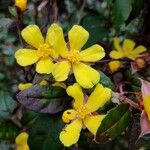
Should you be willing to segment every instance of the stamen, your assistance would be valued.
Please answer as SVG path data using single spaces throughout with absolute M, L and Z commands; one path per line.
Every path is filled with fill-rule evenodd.
M 80 59 L 81 59 L 80 52 L 76 50 L 72 51 L 71 50 L 68 54 L 67 59 L 72 63 L 79 63 Z

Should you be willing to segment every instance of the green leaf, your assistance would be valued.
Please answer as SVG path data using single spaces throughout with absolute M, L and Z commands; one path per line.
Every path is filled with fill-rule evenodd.
M 113 16 L 113 20 L 116 25 L 120 25 L 125 22 L 128 18 L 132 10 L 132 4 L 133 0 L 116 0 L 113 5 L 112 16 Z
M 104 73 L 100 71 L 100 77 L 101 75 L 100 79 L 100 83 L 104 86 L 109 88 L 114 89 L 113 83 L 112 82 L 109 77 L 104 74 Z
M 16 100 L 15 102 L 11 96 L 10 96 L 9 92 L 4 91 L 0 91 L 0 120 L 7 119 L 9 119 L 11 117 L 11 113 L 13 112 L 17 105 Z
M 14 140 L 16 136 L 17 136 L 19 132 L 19 128 L 12 123 L 8 121 L 4 121 L 0 122 L 0 140 Z
M 108 36 L 108 32 L 109 32 L 105 25 L 106 21 L 105 17 L 101 14 L 95 13 L 89 13 L 82 19 L 81 24 L 89 33 L 90 35 L 88 42 L 87 41 L 86 47 L 90 46 L 98 42 L 99 42 Z
M 30 131 L 29 142 L 30 150 L 37 150 L 35 149 L 44 150 L 59 150 L 63 149 L 63 145 L 61 143 L 59 139 L 59 134 L 61 131 L 64 125 L 63 126 L 62 119 L 59 117 L 53 116 L 39 115 L 39 117 L 36 121 L 32 127 Z
M 45 113 L 54 114 L 59 112 L 63 110 L 66 105 L 67 96 L 66 93 L 65 89 L 60 87 L 53 87 L 55 86 L 50 87 L 46 86 L 35 85 L 30 88 L 26 90 L 22 91 L 17 94 L 17 98 L 19 102 L 27 108 L 33 111 L 41 113 Z
M 97 132 L 96 139 L 99 142 L 105 142 L 111 139 L 113 139 L 119 136 L 122 132 L 126 130 L 126 129 L 129 124 L 130 119 L 131 115 L 131 112 L 129 110 L 129 105 L 127 104 L 121 104 L 111 110 L 110 111 L 107 115 L 103 120 Z

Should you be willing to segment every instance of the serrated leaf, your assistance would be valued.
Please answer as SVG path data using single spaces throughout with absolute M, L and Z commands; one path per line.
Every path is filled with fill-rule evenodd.
M 36 150 L 34 149 L 45 150 L 59 150 L 63 149 L 63 147 L 59 139 L 59 134 L 63 127 L 62 119 L 59 117 L 54 116 L 50 116 L 40 115 L 38 119 L 36 121 L 32 127 L 30 131 L 29 142 L 30 150 Z
M 11 115 L 12 111 L 13 112 L 17 105 L 16 100 L 15 102 L 11 96 L 10 96 L 9 92 L 4 91 L 0 91 L 0 120 L 6 119 L 4 120 L 9 119 L 10 119 Z
M 129 110 L 129 105 L 127 104 L 121 104 L 111 110 L 110 111 L 107 115 L 103 120 L 97 132 L 96 136 L 96 140 L 99 142 L 105 142 L 111 139 L 113 139 L 120 135 L 123 131 L 125 131 L 129 123 L 131 115 L 131 112 Z
M 30 88 L 26 90 L 22 91 L 17 94 L 17 98 L 19 102 L 27 108 L 33 111 L 41 113 L 46 113 L 53 114 L 63 110 L 64 106 L 65 108 L 66 101 L 66 97 L 65 99 L 66 94 L 65 89 L 64 89 L 60 87 L 51 87 L 36 85 L 35 85 Z

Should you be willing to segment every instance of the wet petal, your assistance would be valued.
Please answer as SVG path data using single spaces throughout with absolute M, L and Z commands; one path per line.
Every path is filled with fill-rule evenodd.
M 105 103 L 109 100 L 110 100 L 111 96 L 111 89 L 103 87 L 101 84 L 97 84 L 96 88 L 94 90 L 91 95 L 90 95 L 86 104 L 85 105 L 86 109 L 87 107 L 88 112 L 93 112 L 100 108 L 101 107 L 103 107 Z
M 41 60 L 37 62 L 36 67 L 36 72 L 40 73 L 41 74 L 50 74 L 51 73 L 53 68 L 53 64 L 51 60 L 48 58 L 46 59 L 41 59 Z
M 81 88 L 78 83 L 74 83 L 73 85 L 68 87 L 67 90 L 66 89 L 68 95 L 74 98 L 74 104 L 73 102 L 74 108 L 78 109 L 76 108 L 81 108 L 83 105 L 84 96 Z
M 121 51 L 122 49 L 122 47 L 120 45 L 120 41 L 118 37 L 116 37 L 113 39 L 114 47 L 116 50 Z
M 38 48 L 40 44 L 44 44 L 44 39 L 40 30 L 38 26 L 36 25 L 30 25 L 28 26 L 22 30 L 21 34 L 24 40 L 30 45 L 36 48 Z
M 105 56 L 105 53 L 103 47 L 99 46 L 101 45 L 96 44 L 80 52 L 81 56 L 81 61 L 90 62 L 95 62 L 101 59 Z
M 82 124 L 81 120 L 76 120 L 74 121 L 65 127 L 65 129 L 61 132 L 59 137 L 61 142 L 65 145 L 64 146 L 68 147 L 74 144 L 76 144 L 79 139 L 80 133 L 82 128 Z
M 87 41 L 89 37 L 89 33 L 81 26 L 77 25 L 74 25 L 71 29 L 68 34 L 69 38 L 69 43 L 72 51 L 73 50 L 80 50 L 84 45 Z
M 94 116 L 90 116 L 84 119 L 84 124 L 92 134 L 96 135 L 96 133 L 100 125 L 102 120 L 103 120 L 106 115 L 96 115 Z
M 73 70 L 76 81 L 83 87 L 86 88 L 91 88 L 96 84 L 98 83 L 100 79 L 100 75 L 99 72 L 89 66 L 82 63 L 77 63 L 79 64 L 73 64 Z
M 26 66 L 34 64 L 39 58 L 37 54 L 37 51 L 36 50 L 28 49 L 20 49 L 16 51 L 15 56 L 17 63 L 22 66 Z
M 55 63 L 52 71 L 52 75 L 53 75 L 56 81 L 63 81 L 67 79 L 71 68 L 71 64 L 67 61 L 60 61 L 62 62 Z
M 53 47 L 56 52 L 62 56 L 65 56 L 66 55 L 68 51 L 66 45 L 66 43 L 64 39 L 63 31 L 61 27 L 55 23 L 53 23 L 50 27 L 47 32 L 46 40 L 46 44 L 47 43 Z

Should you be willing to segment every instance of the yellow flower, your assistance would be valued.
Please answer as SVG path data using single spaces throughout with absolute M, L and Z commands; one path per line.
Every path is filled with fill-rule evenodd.
M 15 150 L 30 150 L 27 142 L 28 141 L 28 137 L 29 135 L 25 132 L 23 132 L 19 134 L 16 138 L 16 143 L 17 149 Z
M 146 47 L 145 47 L 141 45 L 140 45 L 135 48 L 135 42 L 129 39 L 125 39 L 123 42 L 123 46 L 120 45 L 120 43 L 119 38 L 115 37 L 114 40 L 114 44 L 115 50 L 112 50 L 110 53 L 110 57 L 114 59 L 126 58 L 124 57 L 131 59 L 131 60 L 135 60 L 136 57 L 140 54 L 146 51 L 147 50 Z
M 108 66 L 111 73 L 113 73 L 119 70 L 121 66 L 121 62 L 116 60 L 117 61 L 112 61 L 108 63 Z
M 25 90 L 33 86 L 33 83 L 29 82 L 30 83 L 21 83 L 18 85 L 18 89 L 22 91 L 23 90 Z M 48 85 L 48 82 L 45 80 L 41 80 L 43 81 L 39 82 L 39 85 L 44 86 Z
M 101 84 L 97 84 L 96 88 L 95 89 L 89 97 L 83 94 L 82 90 L 78 83 L 76 83 L 73 85 L 68 87 L 67 90 L 67 94 L 72 97 L 74 98 L 73 107 L 73 109 L 66 110 L 63 114 L 63 118 L 62 116 L 63 121 L 71 124 L 66 125 L 66 126 L 62 132 L 61 130 L 60 137 L 59 135 L 60 140 L 64 145 L 68 147 L 76 143 L 78 143 L 77 142 L 79 138 L 81 129 L 86 127 L 91 133 L 95 135 L 99 126 L 100 126 L 102 119 L 106 116 L 104 115 L 98 115 L 95 111 L 97 110 L 105 104 L 111 97 L 111 90 L 108 88 L 104 88 Z
M 32 87 L 33 84 L 31 83 L 21 83 L 18 85 L 18 89 L 22 91 L 23 90 L 25 90 L 31 87 Z
M 21 12 L 22 10 L 22 12 L 26 10 L 27 6 L 27 0 L 15 0 L 15 5 Z
M 52 37 L 56 39 L 55 41 L 57 46 L 55 46 L 55 50 L 60 54 L 60 57 L 58 61 L 54 66 L 52 73 L 56 81 L 63 81 L 67 79 L 69 74 L 73 72 L 76 80 L 82 87 L 86 88 L 90 88 L 92 87 L 99 82 L 100 76 L 100 74 L 94 69 L 90 67 L 87 63 L 92 63 L 97 61 L 101 59 L 105 56 L 105 53 L 103 48 L 97 44 L 94 45 L 84 50 L 80 51 L 87 41 L 89 37 L 89 33 L 82 27 L 78 25 L 74 25 L 69 32 L 68 35 L 69 42 L 66 45 L 66 43 L 63 36 L 63 33 L 62 28 L 55 24 L 54 28 L 57 28 L 57 32 Z
M 57 58 L 58 54 L 55 52 L 53 48 L 55 40 L 57 40 L 54 38 L 53 40 L 55 30 L 53 24 L 48 30 L 47 35 L 45 41 L 40 30 L 38 26 L 36 25 L 28 25 L 21 33 L 21 34 L 24 40 L 30 45 L 36 49 L 27 48 L 29 49 L 27 49 L 23 48 L 16 51 L 15 56 L 16 59 L 18 64 L 22 66 L 28 66 L 33 64 L 36 63 L 36 70 L 37 72 L 42 74 L 43 73 L 47 74 L 51 73 L 53 66 L 52 58 Z

